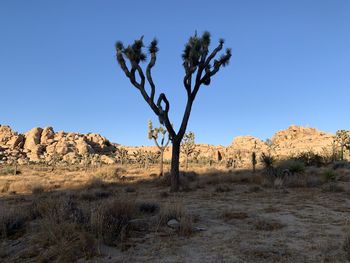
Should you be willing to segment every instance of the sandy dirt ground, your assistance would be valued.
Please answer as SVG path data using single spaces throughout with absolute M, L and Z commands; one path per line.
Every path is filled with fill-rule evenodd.
M 180 236 L 172 229 L 166 226 L 159 226 L 155 224 L 151 231 L 140 233 L 132 233 L 127 240 L 127 249 L 121 249 L 104 245 L 99 245 L 100 256 L 86 260 L 81 258 L 78 262 L 267 262 L 347 262 L 347 254 L 343 247 L 346 233 L 345 229 L 350 219 L 350 182 L 341 182 L 342 190 L 336 191 L 330 191 L 324 186 L 308 188 L 304 187 L 288 188 L 283 187 L 279 188 L 267 187 L 248 182 L 235 182 L 220 180 L 215 183 L 203 183 L 191 182 L 197 186 L 175 194 L 162 195 L 168 188 L 155 183 L 128 183 L 109 186 L 115 198 L 157 203 L 162 207 L 174 204 L 180 204 L 193 220 L 193 226 L 197 229 L 189 236 Z M 25 250 L 29 238 L 28 233 L 18 238 L 1 241 L 0 262 L 38 262 L 36 258 L 21 257 L 21 250 Z M 58 192 L 69 178 L 75 178 L 77 184 L 71 182 L 73 187 L 83 182 L 86 175 L 74 176 L 74 172 L 64 175 L 64 180 L 57 175 L 51 178 L 46 176 L 44 180 L 53 192 Z M 10 189 L 7 194 L 3 193 L 0 202 L 0 206 L 5 207 L 19 206 L 33 198 L 31 194 L 13 194 Z M 39 183 L 40 173 L 36 175 L 30 174 L 27 179 Z M 124 188 L 133 186 L 134 191 L 124 191 Z M 60 188 L 55 190 L 54 184 L 60 184 Z M 104 172 L 105 177 L 108 178 L 108 172 Z M 136 171 L 134 176 L 141 175 Z M 3 184 L 7 179 L 3 176 Z

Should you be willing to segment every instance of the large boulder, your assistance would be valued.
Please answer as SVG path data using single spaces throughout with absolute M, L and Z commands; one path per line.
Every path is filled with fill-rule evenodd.
M 117 161 L 113 158 L 105 155 L 101 155 L 101 162 L 105 164 L 115 164 L 116 162 Z
M 85 138 L 80 138 L 74 142 L 77 144 L 75 146 L 77 150 L 77 151 L 80 155 L 93 154 L 95 152 L 93 148 L 83 139 Z
M 0 146 L 7 148 L 10 148 L 23 147 L 24 140 L 24 136 L 15 132 L 8 126 L 4 125 L 0 125 Z
M 43 144 L 48 144 L 52 143 L 55 135 L 55 133 L 52 127 L 47 127 L 45 128 L 44 128 L 41 134 L 41 136 L 40 143 Z
M 29 152 L 36 149 L 35 147 L 39 144 L 40 144 L 41 136 L 43 129 L 38 127 L 36 127 L 29 131 L 30 132 L 25 133 L 25 138 L 24 149 L 28 151 Z
M 22 148 L 24 144 L 25 140 L 25 139 L 24 135 L 20 134 L 16 135 L 15 135 L 12 137 L 10 139 L 6 144 L 9 148 L 13 149 L 18 148 Z

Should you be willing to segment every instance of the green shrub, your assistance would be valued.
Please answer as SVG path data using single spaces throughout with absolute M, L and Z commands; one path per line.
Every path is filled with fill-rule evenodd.
M 305 164 L 302 162 L 298 160 L 292 159 L 288 159 L 279 163 L 278 168 L 278 169 L 284 171 L 282 170 L 288 169 L 288 171 L 292 174 L 299 174 L 304 172 L 305 170 Z
M 337 175 L 334 170 L 327 169 L 327 170 L 323 172 L 323 175 L 327 182 L 328 181 L 333 181 L 335 180 Z
M 306 166 L 315 166 L 319 167 L 324 166 L 327 164 L 326 159 L 325 157 L 311 151 L 307 151 L 309 152 L 304 152 L 297 155 L 298 156 L 293 157 L 293 159 L 300 161 Z

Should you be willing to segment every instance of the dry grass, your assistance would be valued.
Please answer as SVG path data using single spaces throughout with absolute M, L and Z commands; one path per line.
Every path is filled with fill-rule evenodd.
M 347 259 L 350 260 L 350 223 L 348 223 L 345 228 L 345 238 L 343 246 L 344 250 L 346 254 Z
M 280 229 L 284 227 L 284 225 L 279 222 L 273 220 L 263 219 L 259 219 L 254 222 L 254 227 L 255 225 L 256 230 L 263 231 L 275 231 Z
M 193 233 L 193 223 L 194 219 L 192 215 L 188 214 L 183 205 L 180 201 L 176 200 L 172 200 L 174 201 L 166 204 L 161 207 L 159 218 L 159 224 L 165 226 L 170 220 L 174 219 L 178 221 L 179 222 L 179 226 L 175 229 L 178 234 L 182 236 L 191 236 Z
M 27 223 L 30 218 L 30 214 L 28 208 L 26 207 L 20 207 L 14 208 L 16 207 L 7 208 L 1 207 L 0 210 L 0 239 L 9 238 L 13 238 L 18 237 L 24 234 Z
M 189 172 L 182 176 L 182 191 L 178 193 L 170 193 L 162 178 L 151 178 L 150 173 L 138 168 L 126 173 L 124 168 L 108 166 L 86 172 L 74 168 L 49 172 L 39 169 L 31 170 L 23 166 L 21 176 L 1 176 L 0 181 L 0 190 L 4 188 L 0 202 L 0 237 L 2 241 L 0 248 L 0 261 L 13 262 L 20 252 L 24 262 L 71 262 L 89 260 L 97 262 L 114 250 L 113 261 L 139 262 L 141 253 L 149 255 L 149 262 L 156 261 L 155 253 L 168 257 L 170 262 L 185 262 L 188 256 L 190 261 L 199 258 L 195 251 L 205 251 L 200 256 L 211 255 L 212 251 L 223 251 L 224 262 L 235 262 L 241 260 L 231 255 L 249 256 L 248 262 L 280 262 L 302 253 L 303 245 L 297 243 L 322 238 L 322 232 L 312 224 L 337 227 L 339 216 L 350 211 L 344 201 L 348 190 L 346 182 L 332 181 L 326 183 L 322 170 L 300 176 L 296 176 L 281 180 L 281 187 L 288 188 L 288 194 L 274 187 L 271 181 L 266 189 L 264 176 L 258 171 L 254 174 L 250 171 L 228 171 L 216 169 L 202 169 L 195 172 Z M 295 248 L 282 255 L 275 246 L 287 238 L 293 240 Z M 349 253 L 350 234 L 347 234 L 343 247 L 338 245 L 343 254 Z M 171 252 L 175 247 L 182 251 L 187 251 L 183 258 L 172 257 Z M 172 229 L 166 224 L 172 219 L 178 220 L 178 227 Z M 12 239 L 19 239 L 17 251 L 13 251 Z M 336 173 L 344 177 L 349 175 L 339 167 Z M 305 255 L 309 261 L 298 258 L 299 262 L 309 262 L 313 256 Z M 289 231 L 293 228 L 299 235 L 289 236 Z M 324 214 L 328 214 L 327 220 L 319 216 L 319 209 Z M 264 214 L 258 217 L 254 217 L 256 210 Z M 198 234 L 194 234 L 199 231 L 201 224 L 205 230 Z M 207 262 L 215 262 L 215 258 L 210 258 Z M 299 223 L 293 226 L 293 219 Z M 229 210 L 227 204 L 233 205 Z M 240 246 L 244 247 L 241 254 Z M 333 234 L 339 239 L 339 234 Z M 128 253 L 121 252 L 130 249 Z M 339 242 L 343 242 L 342 235 Z
M 249 217 L 247 213 L 243 212 L 236 212 L 231 210 L 227 210 L 223 212 L 220 217 L 224 219 L 225 221 L 229 221 L 234 219 L 241 220 L 245 219 Z

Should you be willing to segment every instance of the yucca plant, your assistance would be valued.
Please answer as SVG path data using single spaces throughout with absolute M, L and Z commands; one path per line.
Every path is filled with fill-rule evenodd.
M 275 164 L 275 160 L 273 156 L 269 154 L 262 153 L 260 160 L 263 165 L 266 172 L 269 177 L 276 176 L 274 165 Z

